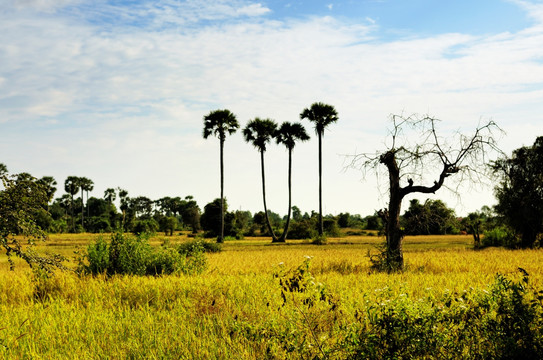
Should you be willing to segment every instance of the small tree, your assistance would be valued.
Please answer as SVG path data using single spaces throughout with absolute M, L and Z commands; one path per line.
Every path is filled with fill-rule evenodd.
M 407 195 L 415 193 L 433 194 L 441 188 L 448 177 L 455 175 L 459 181 L 480 181 L 490 152 L 496 152 L 501 153 L 496 144 L 494 136 L 494 131 L 500 131 L 499 127 L 492 121 L 477 127 L 472 135 L 466 136 L 459 133 L 448 141 L 439 135 L 436 126 L 439 120 L 428 116 L 421 117 L 415 116 L 408 117 L 392 115 L 392 128 L 390 132 L 390 143 L 387 149 L 376 154 L 359 154 L 354 156 L 351 166 L 367 170 L 377 171 L 378 166 L 383 165 L 387 168 L 389 183 L 389 199 L 388 208 L 379 212 L 385 224 L 385 230 L 386 240 L 384 252 L 376 266 L 393 271 L 404 269 L 404 261 L 402 248 L 403 232 L 400 225 L 400 214 L 402 201 Z M 428 177 L 434 177 L 433 185 L 418 185 Z M 415 134 L 406 135 L 408 130 L 414 130 Z M 414 143 L 410 143 L 409 139 L 416 139 Z
M 61 267 L 63 258 L 57 255 L 47 256 L 40 255 L 33 251 L 32 247 L 36 241 L 45 241 L 46 233 L 36 224 L 36 214 L 46 211 L 48 196 L 45 188 L 32 177 L 22 176 L 14 176 L 10 177 L 6 174 L 0 174 L 0 181 L 4 188 L 0 192 L 0 245 L 6 252 L 11 269 L 13 269 L 12 255 L 19 257 L 28 263 L 32 267 L 37 267 L 50 271 L 55 267 Z M 23 246 L 21 242 L 21 236 L 26 240 L 30 247 Z
M 78 194 L 79 188 L 79 177 L 75 176 L 68 176 L 66 180 L 65 181 L 64 188 L 66 192 L 66 193 L 70 195 L 71 202 L 70 203 L 70 213 L 72 220 L 72 227 L 71 231 L 75 233 L 75 225 L 74 202 L 74 195 Z

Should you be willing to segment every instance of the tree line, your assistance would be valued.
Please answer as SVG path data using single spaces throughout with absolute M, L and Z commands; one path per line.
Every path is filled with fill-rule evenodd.
M 34 178 L 28 173 L 17 174 L 8 179 L 6 166 L 0 163 L 0 173 L 4 186 L 0 196 L 2 206 L 9 206 L 8 189 L 30 183 L 35 184 L 34 191 L 43 191 L 44 201 L 41 207 L 32 209 L 32 220 L 42 228 L 53 232 L 106 231 L 117 229 L 136 232 L 162 231 L 171 233 L 180 229 L 189 229 L 195 233 L 201 228 L 209 236 L 216 236 L 218 242 L 224 241 L 225 235 L 237 237 L 254 234 L 270 236 L 273 241 L 286 241 L 287 237 L 295 238 L 305 229 L 305 238 L 322 240 L 327 233 L 334 234 L 334 228 L 346 223 L 343 214 L 335 217 L 322 215 L 322 137 L 327 126 L 339 120 L 334 106 L 315 102 L 300 113 L 300 120 L 307 119 L 315 124 L 315 131 L 319 138 L 319 212 L 300 216 L 292 202 L 292 153 L 297 141 L 307 141 L 309 137 L 302 124 L 285 122 L 280 125 L 270 119 L 253 118 L 243 130 L 244 139 L 260 152 L 261 162 L 263 204 L 264 210 L 253 215 L 242 211 L 228 212 L 224 191 L 224 170 L 223 153 L 226 136 L 235 133 L 239 127 L 236 117 L 230 110 L 215 110 L 204 116 L 203 138 L 214 135 L 220 139 L 221 196 L 201 210 L 191 196 L 152 200 L 143 196 L 129 197 L 127 191 L 119 188 L 108 188 L 102 198 L 88 197 L 94 185 L 92 180 L 84 177 L 69 176 L 64 183 L 65 195 L 53 201 L 57 183 L 53 177 Z M 442 188 L 451 177 L 464 181 L 478 182 L 483 176 L 494 176 L 497 205 L 491 212 L 484 208 L 479 212 L 469 214 L 460 224 L 448 224 L 445 229 L 473 233 L 475 246 L 506 245 L 515 247 L 533 247 L 539 245 L 543 228 L 543 137 L 538 137 L 533 145 L 519 148 L 509 157 L 502 153 L 497 146 L 495 134 L 500 128 L 492 121 L 478 126 L 471 135 L 458 134 L 451 142 L 439 134 L 437 127 L 439 120 L 428 116 L 399 116 L 393 115 L 388 147 L 383 152 L 354 154 L 351 166 L 367 171 L 385 169 L 388 175 L 389 207 L 363 219 L 366 223 L 381 226 L 385 237 L 384 268 L 403 268 L 402 240 L 406 234 L 443 233 L 444 227 L 435 222 L 441 212 L 449 219 L 455 218 L 450 211 L 442 211 L 444 206 L 436 201 L 419 202 L 411 201 L 409 209 L 401 216 L 402 201 L 408 195 L 417 193 L 433 194 Z M 286 217 L 281 217 L 267 209 L 266 198 L 264 155 L 268 144 L 274 140 L 288 149 L 288 194 L 289 204 Z M 491 151 L 499 154 L 498 160 L 488 161 Z M 436 179 L 428 186 L 425 174 Z M 404 136 L 412 130 L 416 135 L 415 139 Z M 114 204 L 118 196 L 120 204 L 119 211 Z

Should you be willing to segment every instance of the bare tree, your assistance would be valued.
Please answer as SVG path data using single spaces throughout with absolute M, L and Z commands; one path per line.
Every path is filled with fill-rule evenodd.
M 399 221 L 402 201 L 405 196 L 413 193 L 432 194 L 443 187 L 446 179 L 454 174 L 458 185 L 463 182 L 480 182 L 487 172 L 488 157 L 492 152 L 501 153 L 496 143 L 495 133 L 503 131 L 491 120 L 484 124 L 479 124 L 472 135 L 464 135 L 457 132 L 449 140 L 439 135 L 436 126 L 439 120 L 429 116 L 413 116 L 391 115 L 392 127 L 390 131 L 390 143 L 384 151 L 373 154 L 354 154 L 350 167 L 378 173 L 380 165 L 385 165 L 388 175 L 389 200 L 388 207 L 379 212 L 385 223 L 386 242 L 383 253 L 373 263 L 378 268 L 390 271 L 401 270 L 404 266 L 402 246 L 403 235 Z M 432 185 L 423 185 L 429 177 L 434 180 Z M 458 188 L 447 187 L 458 194 Z

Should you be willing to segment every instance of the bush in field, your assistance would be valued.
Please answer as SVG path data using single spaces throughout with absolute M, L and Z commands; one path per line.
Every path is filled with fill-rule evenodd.
M 222 248 L 220 244 L 196 239 L 191 241 L 180 244 L 177 248 L 178 252 L 182 255 L 186 256 L 190 256 L 198 251 L 209 252 L 213 253 L 222 251 Z
M 120 233 L 116 233 L 111 236 L 111 240 L 108 244 L 103 238 L 99 238 L 96 242 L 88 246 L 86 257 L 88 263 L 80 261 L 80 272 L 96 275 L 104 273 L 108 275 L 120 274 L 139 275 L 155 275 L 179 273 L 191 274 L 200 273 L 207 267 L 207 260 L 202 246 L 194 246 L 190 252 L 182 253 L 176 249 L 167 246 L 163 246 L 155 248 L 151 246 L 145 237 L 134 237 Z
M 156 234 L 159 228 L 158 224 L 154 219 L 150 218 L 151 219 L 140 219 L 136 220 L 134 224 L 133 231 L 136 235 L 147 234 Z
M 481 246 L 484 247 L 496 246 L 513 247 L 516 245 L 517 241 L 515 236 L 506 226 L 500 226 L 485 232 L 485 234 L 481 242 Z
M 543 291 L 537 291 L 528 287 L 528 275 L 524 270 L 518 269 L 525 275 L 521 281 L 514 281 L 499 274 L 489 291 L 465 291 L 461 294 L 444 293 L 440 299 L 413 300 L 405 294 L 390 297 L 383 288 L 383 300 L 370 305 L 361 313 L 357 315 L 357 323 L 352 325 L 352 329 L 356 329 L 346 336 L 343 347 L 351 359 L 454 358 L 460 354 L 467 359 L 540 359 L 543 355 L 543 307 L 541 302 Z
M 311 219 L 305 219 L 307 220 L 296 221 L 291 224 L 289 229 L 288 236 L 291 239 L 311 239 L 317 236 L 317 231 L 315 222 Z

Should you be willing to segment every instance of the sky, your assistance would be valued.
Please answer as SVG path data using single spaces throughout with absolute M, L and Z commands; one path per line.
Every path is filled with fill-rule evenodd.
M 531 145 L 543 131 L 543 0 L 462 0 L 452 1 L 408 0 L 278 1 L 228 0 L 149 1 L 79 0 L 1 0 L 0 7 L 0 159 L 12 173 L 28 172 L 37 177 L 54 176 L 58 183 L 57 197 L 62 196 L 66 176 L 86 176 L 95 182 L 91 196 L 102 197 L 105 188 L 125 188 L 132 197 L 194 196 L 201 207 L 220 196 L 219 141 L 215 138 L 202 139 L 203 116 L 216 109 L 229 109 L 237 116 L 241 129 L 225 140 L 225 194 L 230 210 L 262 211 L 262 201 L 259 152 L 243 140 L 241 128 L 253 117 L 272 118 L 279 123 L 298 121 L 301 111 L 317 101 L 334 105 L 340 120 L 328 128 L 323 138 L 323 209 L 326 214 L 351 213 L 366 216 L 387 205 L 386 173 L 366 173 L 349 166 L 352 155 L 386 150 L 391 114 L 426 114 L 438 118 L 443 137 L 458 131 L 469 133 L 479 124 L 493 119 L 505 132 L 497 143 L 507 155 L 518 147 Z M 305 212 L 318 209 L 318 143 L 311 123 L 301 120 L 313 139 L 296 145 L 293 155 L 293 204 Z M 271 143 L 265 155 L 268 209 L 286 215 L 288 204 L 287 172 L 288 154 L 284 148 Z M 430 198 L 443 200 L 460 215 L 495 204 L 491 181 L 459 187 L 459 197 L 443 188 Z

